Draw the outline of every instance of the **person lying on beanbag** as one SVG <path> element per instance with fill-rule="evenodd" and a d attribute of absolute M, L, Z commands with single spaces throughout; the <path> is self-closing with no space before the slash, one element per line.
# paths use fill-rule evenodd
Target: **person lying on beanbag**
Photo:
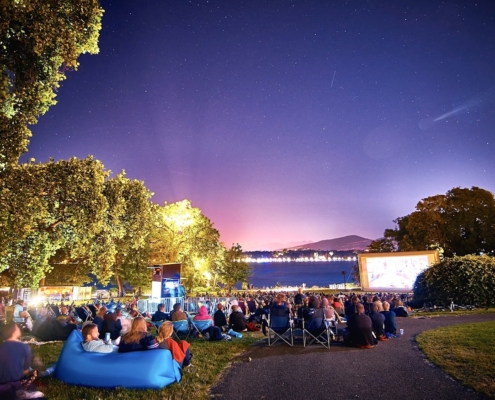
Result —
<path fill-rule="evenodd" d="M 99 340 L 99 335 L 98 326 L 93 323 L 89 323 L 84 326 L 82 330 L 82 334 L 84 341 L 82 345 L 85 351 L 89 352 L 106 353 L 111 353 L 113 350 L 113 346 L 109 341 L 108 343 L 100 339 Z"/>

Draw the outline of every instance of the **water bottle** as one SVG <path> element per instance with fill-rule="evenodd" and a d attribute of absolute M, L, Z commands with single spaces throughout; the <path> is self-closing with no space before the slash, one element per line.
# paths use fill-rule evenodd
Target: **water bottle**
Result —
<path fill-rule="evenodd" d="M 106 343 L 110 343 L 110 334 L 108 331 L 105 335 L 105 341 Z"/>

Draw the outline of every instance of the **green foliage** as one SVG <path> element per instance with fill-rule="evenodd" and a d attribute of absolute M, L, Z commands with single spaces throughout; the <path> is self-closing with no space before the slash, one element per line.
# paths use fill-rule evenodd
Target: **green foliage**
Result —
<path fill-rule="evenodd" d="M 421 200 L 416 207 L 416 211 L 408 215 L 395 220 L 397 227 L 393 230 L 389 229 L 385 231 L 385 240 L 397 244 L 399 251 L 416 251 L 437 248 L 448 257 L 455 255 L 480 254 L 495 254 L 495 237 L 492 233 L 495 229 L 495 199 L 492 193 L 481 188 L 473 187 L 469 189 L 455 188 L 442 195 L 432 196 Z M 380 247 L 377 243 L 373 247 Z"/>
<path fill-rule="evenodd" d="M 395 234 L 394 230 L 386 229 L 384 233 L 384 237 L 371 242 L 367 249 L 369 253 L 392 252 L 397 251 L 398 247 L 397 243 L 395 239 Z"/>
<path fill-rule="evenodd" d="M 223 260 L 218 266 L 218 274 L 221 282 L 225 283 L 229 291 L 238 282 L 247 283 L 249 278 L 252 274 L 252 270 L 248 263 L 245 262 L 242 252 L 242 247 L 238 244 L 234 244 L 230 249 L 225 252 Z"/>
<path fill-rule="evenodd" d="M 150 252 L 147 239 L 150 233 L 153 221 L 153 206 L 149 200 L 152 194 L 144 185 L 142 181 L 126 179 L 124 171 L 114 178 L 110 179 L 105 182 L 104 194 L 108 202 L 109 207 L 106 216 L 106 235 L 111 238 L 111 244 L 115 251 L 113 261 L 111 265 L 112 271 L 107 271 L 105 276 L 113 276 L 118 286 L 119 296 L 123 296 L 123 282 L 126 281 L 137 286 L 143 286 L 150 281 L 150 273 L 148 269 Z M 102 269 L 94 271 L 98 278 L 102 279 Z"/>
<path fill-rule="evenodd" d="M 193 207 L 188 199 L 156 208 L 155 220 L 151 237 L 152 259 L 153 263 L 177 262 L 182 264 L 181 276 L 188 291 L 197 286 L 206 286 L 212 278 L 210 270 L 216 262 L 222 251 L 223 247 L 219 241 L 219 232 L 213 227 L 213 223 L 201 213 L 200 209 Z"/>
<path fill-rule="evenodd" d="M 9 166 L 2 175 L 0 182 L 0 272 L 9 268 L 18 287 L 38 287 L 39 282 L 52 269 L 48 261 L 60 249 L 64 249 L 72 260 L 85 259 L 92 268 L 111 262 L 107 248 L 100 246 L 105 224 L 107 202 L 103 194 L 103 186 L 108 173 L 100 162 L 89 157 L 83 160 L 72 158 L 67 161 L 50 162 L 43 164 L 25 164 Z"/>
<path fill-rule="evenodd" d="M 39 116 L 44 114 L 55 103 L 56 91 L 68 70 L 76 70 L 78 66 L 77 58 L 84 53 L 98 53 L 97 44 L 103 11 L 98 0 L 0 0 L 0 172 L 5 166 L 16 163 L 20 155 L 25 152 L 31 133 L 27 125 L 36 123 Z"/>
<path fill-rule="evenodd" d="M 466 256 L 449 258 L 429 268 L 423 273 L 418 276 L 414 289 L 414 299 L 433 299 L 441 301 L 448 304 L 451 297 L 456 304 L 483 304 L 487 306 L 495 303 L 495 293 L 493 289 L 495 286 L 495 258 L 487 256 L 475 256 L 470 255 Z"/>

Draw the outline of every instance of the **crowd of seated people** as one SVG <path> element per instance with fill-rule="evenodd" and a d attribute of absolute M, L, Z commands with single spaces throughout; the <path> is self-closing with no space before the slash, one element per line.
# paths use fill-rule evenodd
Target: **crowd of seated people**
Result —
<path fill-rule="evenodd" d="M 305 292 L 301 288 L 297 293 L 287 294 L 278 292 L 257 294 L 239 297 L 230 301 L 230 313 L 228 304 L 218 303 L 214 315 L 209 315 L 207 306 L 201 306 L 193 320 L 198 321 L 212 319 L 212 326 L 205 335 L 220 338 L 225 336 L 221 331 L 226 332 L 230 329 L 236 332 L 246 331 L 247 323 L 254 321 L 258 323 L 269 314 L 285 313 L 295 320 L 304 320 L 308 325 L 313 320 L 323 319 L 342 323 L 344 315 L 347 319 L 348 343 L 361 348 L 372 348 L 378 341 L 397 334 L 396 317 L 405 310 L 403 299 L 400 295 L 388 294 L 360 295 L 328 295 Z M 157 310 L 151 318 L 153 322 L 165 321 L 159 328 L 156 340 L 149 332 L 150 325 L 140 314 L 135 304 L 128 311 L 132 318 L 125 318 L 122 314 L 122 308 L 117 307 L 113 313 L 105 306 L 97 307 L 94 321 L 86 323 L 83 329 L 83 349 L 92 352 L 109 352 L 116 349 L 115 341 L 121 337 L 117 352 L 122 352 L 162 349 L 169 349 L 178 363 L 186 367 L 190 362 L 190 352 L 187 342 L 176 342 L 172 339 L 173 325 L 167 321 L 179 321 L 189 319 L 179 302 L 170 314 L 165 313 L 163 304 L 158 305 Z M 59 317 L 50 314 L 45 310 L 40 311 L 33 328 L 42 340 L 65 340 L 72 330 L 78 329 L 71 317 L 70 307 L 61 307 Z M 24 321 L 29 318 L 23 304 L 19 302 L 15 316 L 19 322 Z M 111 342 L 103 340 L 108 332 Z"/>

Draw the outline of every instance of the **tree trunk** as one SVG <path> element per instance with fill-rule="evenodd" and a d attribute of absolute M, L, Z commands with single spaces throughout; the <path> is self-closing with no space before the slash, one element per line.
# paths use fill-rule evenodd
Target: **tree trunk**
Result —
<path fill-rule="evenodd" d="M 117 285 L 118 293 L 118 297 L 122 297 L 125 295 L 122 282 L 119 274 L 115 274 L 115 278 Z"/>

